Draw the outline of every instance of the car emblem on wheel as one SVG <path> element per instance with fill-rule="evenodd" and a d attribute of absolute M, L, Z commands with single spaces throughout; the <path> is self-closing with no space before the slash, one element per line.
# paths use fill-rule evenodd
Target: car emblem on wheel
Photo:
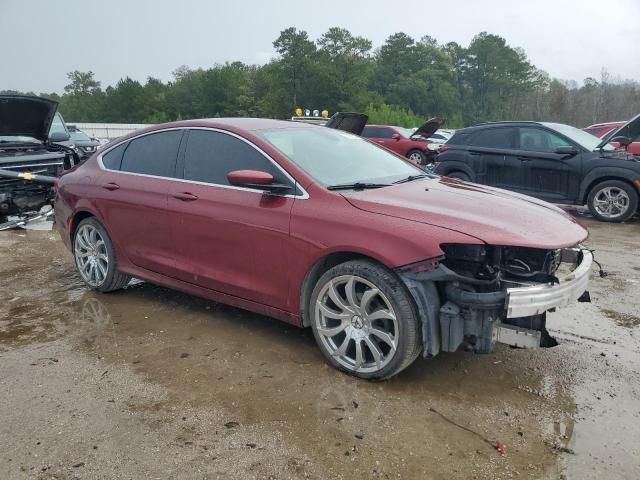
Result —
<path fill-rule="evenodd" d="M 351 321 L 351 324 L 354 328 L 359 329 L 363 328 L 364 324 L 364 323 L 361 317 L 356 315 L 356 316 L 353 317 Z"/>

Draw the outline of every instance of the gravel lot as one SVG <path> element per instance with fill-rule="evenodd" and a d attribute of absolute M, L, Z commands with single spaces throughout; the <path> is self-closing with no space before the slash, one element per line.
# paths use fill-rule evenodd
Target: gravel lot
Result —
<path fill-rule="evenodd" d="M 460 352 L 420 361 L 393 379 L 382 383 L 357 381 L 326 366 L 310 333 L 273 320 L 141 282 L 115 294 L 101 295 L 87 291 L 76 274 L 70 256 L 54 233 L 45 231 L 0 232 L 0 478 L 85 479 L 113 478 L 328 479 L 501 479 L 505 478 L 640 479 L 640 219 L 623 225 L 600 224 L 582 216 L 592 234 L 588 242 L 609 275 L 601 279 L 594 270 L 590 304 L 578 304 L 549 315 L 548 326 L 561 345 L 532 352 L 501 347 L 493 354 L 481 356 Z M 506 446 L 506 456 L 500 456 L 493 444 L 500 439 Z"/>

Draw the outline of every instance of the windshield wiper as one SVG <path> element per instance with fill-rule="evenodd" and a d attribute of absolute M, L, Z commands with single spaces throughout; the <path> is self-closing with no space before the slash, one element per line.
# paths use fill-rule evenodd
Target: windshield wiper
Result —
<path fill-rule="evenodd" d="M 427 174 L 417 174 L 415 175 L 410 175 L 407 177 L 394 182 L 392 183 L 395 184 L 399 184 L 409 182 L 420 179 L 425 178 L 430 176 Z"/>
<path fill-rule="evenodd" d="M 392 184 L 359 182 L 349 184 L 345 184 L 331 185 L 326 188 L 329 190 L 347 190 L 351 189 L 356 190 L 373 189 L 385 187 L 389 186 Z"/>

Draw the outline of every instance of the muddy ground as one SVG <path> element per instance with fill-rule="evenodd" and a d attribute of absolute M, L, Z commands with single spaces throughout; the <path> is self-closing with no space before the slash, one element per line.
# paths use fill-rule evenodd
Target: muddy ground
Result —
<path fill-rule="evenodd" d="M 582 217 L 592 232 L 588 243 L 609 275 L 600 279 L 594 269 L 591 304 L 579 304 L 550 315 L 548 326 L 562 344 L 552 349 L 528 351 L 500 347 L 493 355 L 444 354 L 428 361 L 421 360 L 389 382 L 371 383 L 346 376 L 325 365 L 310 333 L 260 316 L 140 282 L 118 293 L 99 295 L 86 290 L 75 272 L 70 255 L 52 231 L 0 232 L 0 478 L 85 479 L 137 478 L 234 479 L 398 479 L 557 479 L 640 479 L 640 220 L 621 225 L 602 224 Z M 494 445 L 499 439 L 507 449 L 501 457 Z"/>

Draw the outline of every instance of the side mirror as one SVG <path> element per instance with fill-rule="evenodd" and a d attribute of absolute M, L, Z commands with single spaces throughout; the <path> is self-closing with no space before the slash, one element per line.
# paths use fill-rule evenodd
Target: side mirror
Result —
<path fill-rule="evenodd" d="M 227 173 L 227 178 L 230 184 L 236 186 L 261 190 L 269 192 L 284 192 L 291 189 L 290 185 L 275 183 L 274 178 L 270 173 L 254 170 L 238 170 Z"/>
<path fill-rule="evenodd" d="M 391 138 L 397 141 L 399 141 L 401 139 L 401 135 L 397 133 L 393 133 Z"/>
<path fill-rule="evenodd" d="M 62 142 L 67 141 L 70 139 L 70 135 L 64 132 L 60 131 L 54 131 L 56 132 L 51 132 L 48 137 L 48 141 L 52 143 Z"/>
<path fill-rule="evenodd" d="M 613 138 L 609 141 L 612 143 L 617 143 L 622 147 L 626 149 L 628 145 L 632 143 L 630 138 L 625 136 L 618 136 Z"/>
<path fill-rule="evenodd" d="M 555 153 L 563 155 L 569 155 L 574 156 L 572 155 L 577 155 L 578 151 L 575 146 L 560 146 L 555 149 Z"/>

